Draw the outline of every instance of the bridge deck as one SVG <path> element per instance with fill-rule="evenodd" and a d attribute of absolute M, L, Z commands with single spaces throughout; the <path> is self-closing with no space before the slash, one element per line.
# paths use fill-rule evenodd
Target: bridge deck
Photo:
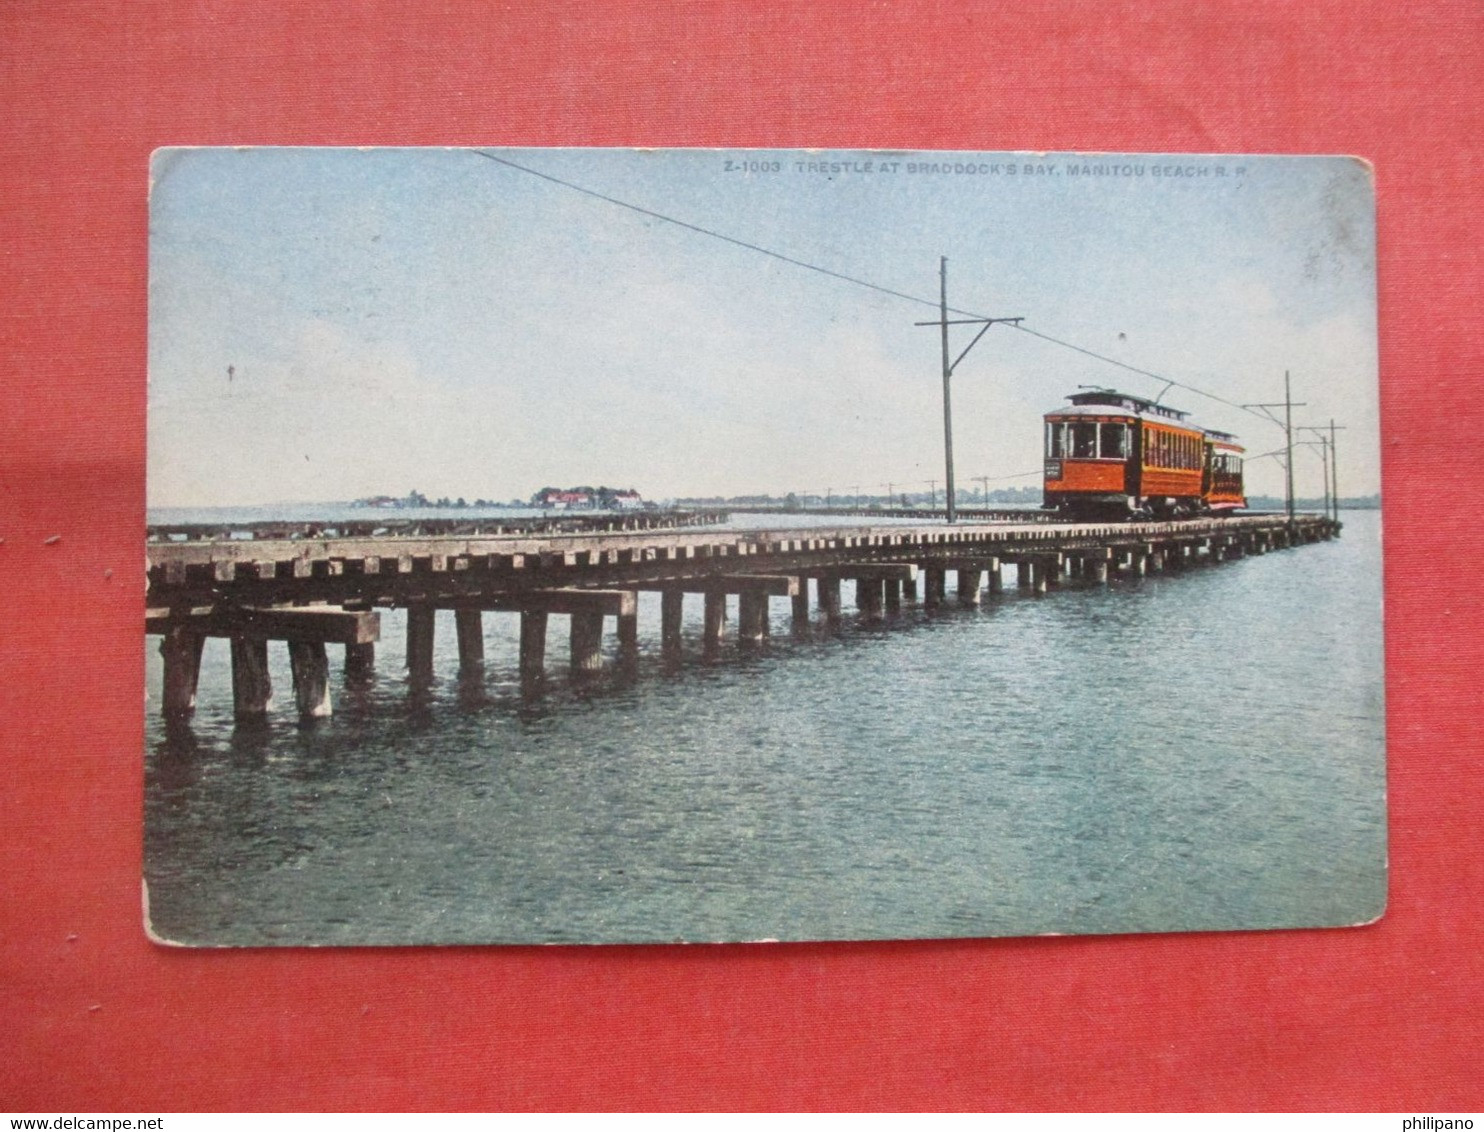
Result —
<path fill-rule="evenodd" d="M 345 644 L 348 676 L 371 672 L 378 625 L 347 618 L 377 606 L 407 608 L 406 661 L 410 685 L 425 688 L 433 680 L 435 610 L 455 612 L 461 673 L 483 671 L 483 612 L 515 612 L 521 619 L 521 675 L 540 680 L 549 614 L 571 618 L 571 670 L 579 675 L 600 669 L 604 619 L 617 618 L 620 655 L 631 659 L 638 651 L 637 592 L 662 592 L 662 647 L 677 656 L 681 645 L 681 604 L 686 592 L 705 596 L 703 647 L 713 654 L 725 633 L 727 595 L 738 596 L 738 640 L 756 645 L 768 636 L 770 595 L 790 598 L 796 627 L 809 624 L 809 580 L 825 620 L 839 618 L 841 579 L 855 581 L 857 612 L 868 619 L 892 613 L 918 597 L 917 572 L 924 572 L 924 605 L 946 602 L 945 574 L 957 570 L 959 603 L 972 606 L 1003 589 L 1003 566 L 1014 565 L 1019 586 L 1041 594 L 1068 575 L 1103 583 L 1118 571 L 1137 575 L 1332 538 L 1341 524 L 1309 513 L 1290 522 L 1281 514 L 1125 524 L 1022 522 L 722 530 L 716 528 L 549 534 L 399 534 L 149 542 L 146 632 L 159 634 L 166 666 L 164 713 L 177 718 L 192 714 L 203 638 L 223 634 L 232 639 L 234 701 L 240 718 L 268 710 L 267 640 L 288 641 L 301 715 L 329 713 L 327 642 Z"/>
<path fill-rule="evenodd" d="M 407 596 L 552 586 L 609 587 L 722 573 L 787 574 L 833 566 L 898 563 L 925 565 L 993 556 L 1009 563 L 1029 555 L 1212 539 L 1286 535 L 1285 516 L 1256 515 L 1166 522 L 1115 524 L 1010 523 L 853 526 L 735 530 L 695 529 L 551 535 L 397 536 L 155 542 L 148 544 L 150 605 L 172 604 L 228 598 L 254 604 L 301 601 L 398 600 Z M 1317 515 L 1300 515 L 1292 535 L 1300 541 L 1332 535 L 1336 524 Z"/>

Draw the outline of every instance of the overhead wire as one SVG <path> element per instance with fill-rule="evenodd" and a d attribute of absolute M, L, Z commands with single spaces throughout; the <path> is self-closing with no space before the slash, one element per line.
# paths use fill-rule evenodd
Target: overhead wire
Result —
<path fill-rule="evenodd" d="M 615 206 L 692 231 L 818 274 L 909 302 L 941 309 L 941 302 L 897 290 L 806 261 L 766 247 L 615 197 L 481 149 L 469 151 L 496 163 Z M 1025 326 L 1022 322 L 1008 322 L 1012 327 L 1037 338 L 1079 353 L 1110 365 L 1187 391 L 1272 423 L 1271 419 L 1242 404 L 1156 372 L 1126 363 L 1068 341 Z M 973 311 L 956 307 L 947 307 L 947 312 L 978 319 L 988 317 Z"/>

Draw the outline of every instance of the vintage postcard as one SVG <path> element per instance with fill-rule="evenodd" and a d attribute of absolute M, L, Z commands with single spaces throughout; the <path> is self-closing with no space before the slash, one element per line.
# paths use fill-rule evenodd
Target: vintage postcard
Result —
<path fill-rule="evenodd" d="M 145 890 L 147 930 L 162 943 L 209 946 L 860 940 L 1350 926 L 1382 915 L 1387 882 L 1374 203 L 1371 169 L 1353 157 L 795 151 L 213 148 L 160 150 L 151 165 Z"/>

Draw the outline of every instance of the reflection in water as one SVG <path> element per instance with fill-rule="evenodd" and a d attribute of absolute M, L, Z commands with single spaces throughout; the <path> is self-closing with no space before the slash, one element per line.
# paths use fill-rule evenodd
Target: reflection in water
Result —
<path fill-rule="evenodd" d="M 1043 598 L 1011 592 L 979 609 L 913 609 L 876 623 L 844 618 L 791 633 L 786 601 L 775 601 L 771 638 L 751 649 L 731 641 L 707 660 L 700 645 L 700 602 L 687 603 L 683 657 L 666 656 L 659 644 L 658 600 L 640 599 L 641 654 L 621 663 L 611 647 L 601 675 L 574 680 L 563 665 L 562 618 L 552 618 L 545 679 L 520 675 L 514 618 L 486 617 L 486 668 L 478 680 L 459 679 L 452 622 L 439 628 L 433 685 L 412 690 L 401 668 L 402 618 L 388 614 L 374 672 L 336 684 L 334 716 L 301 728 L 289 703 L 256 724 L 234 724 L 225 642 L 207 643 L 197 717 L 189 727 L 148 720 L 146 866 L 156 930 L 179 941 L 251 943 L 826 938 L 1238 927 L 1354 922 L 1377 914 L 1385 892 L 1378 533 L 1371 515 L 1355 515 L 1341 541 L 1102 589 L 1078 584 Z M 286 657 L 272 652 L 274 686 L 291 687 Z"/>

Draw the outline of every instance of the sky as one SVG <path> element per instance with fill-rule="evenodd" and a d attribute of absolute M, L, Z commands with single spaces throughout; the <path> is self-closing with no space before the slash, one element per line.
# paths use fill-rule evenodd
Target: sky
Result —
<path fill-rule="evenodd" d="M 209 148 L 159 150 L 151 167 L 149 505 L 195 507 L 348 500 L 373 495 L 522 499 L 548 484 L 633 487 L 650 499 L 741 494 L 918 492 L 944 480 L 941 354 L 937 317 L 940 257 L 947 257 L 948 305 L 986 317 L 1023 317 L 1022 326 L 1191 387 L 1138 375 L 1004 324 L 992 327 L 953 371 L 956 479 L 960 488 L 1039 486 L 1043 415 L 1086 384 L 1162 399 L 1200 424 L 1238 434 L 1252 458 L 1283 447 L 1283 430 L 1234 405 L 1282 401 L 1285 370 L 1291 374 L 1295 424 L 1340 424 L 1338 481 L 1345 496 L 1379 491 L 1374 209 L 1371 171 L 1355 158 L 781 151 L 486 149 L 372 149 Z M 1300 448 L 1294 461 L 1297 494 L 1318 495 L 1324 486 L 1318 449 Z M 1283 494 L 1280 460 L 1249 459 L 1248 493 Z M 669 217 L 858 280 L 852 283 L 665 220 Z M 977 326 L 952 327 L 953 355 L 969 345 Z"/>

